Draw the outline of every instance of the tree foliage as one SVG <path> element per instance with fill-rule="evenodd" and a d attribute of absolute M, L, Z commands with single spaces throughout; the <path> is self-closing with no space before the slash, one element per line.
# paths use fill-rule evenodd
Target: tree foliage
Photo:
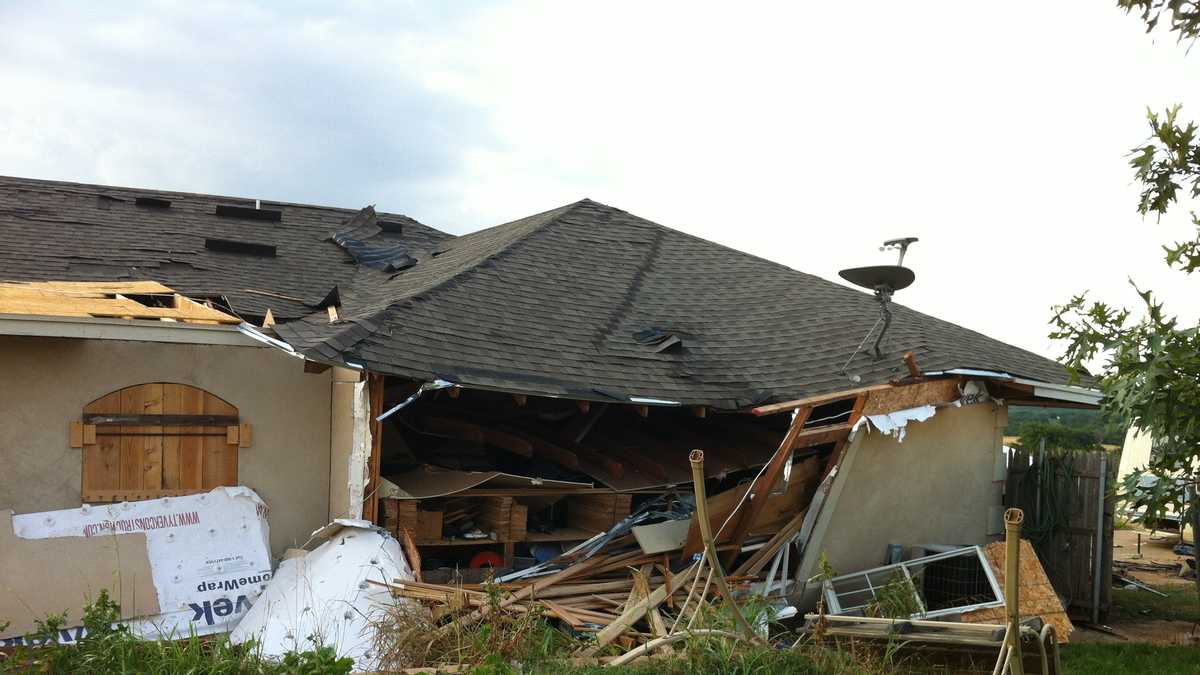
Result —
<path fill-rule="evenodd" d="M 1005 435 L 1026 438 L 1035 436 L 1040 439 L 1042 425 L 1047 425 L 1051 432 L 1065 438 L 1067 433 L 1081 434 L 1077 436 L 1068 436 L 1075 439 L 1074 443 L 1079 444 L 1086 438 L 1093 442 L 1116 445 L 1120 445 L 1125 441 L 1126 429 L 1120 423 L 1105 419 L 1098 411 L 1086 409 L 1016 406 L 1011 406 L 1009 412 Z"/>
<path fill-rule="evenodd" d="M 1200 3 L 1188 0 L 1118 0 L 1117 5 L 1129 14 L 1137 13 L 1147 26 L 1147 32 L 1153 31 L 1162 19 L 1166 17 L 1168 29 L 1178 34 L 1180 40 L 1196 38 L 1200 33 Z"/>
<path fill-rule="evenodd" d="M 1141 301 L 1138 311 L 1090 300 L 1082 293 L 1054 309 L 1052 338 L 1066 341 L 1065 361 L 1074 374 L 1084 373 L 1088 364 L 1100 361 L 1099 385 L 1104 395 L 1104 411 L 1107 416 L 1138 427 L 1152 435 L 1156 449 L 1146 470 L 1160 478 L 1150 511 L 1160 511 L 1163 502 L 1183 503 L 1184 486 L 1200 481 L 1200 337 L 1194 316 L 1182 320 L 1167 311 L 1151 291 L 1142 289 L 1130 280 Z M 1136 209 L 1143 215 L 1163 216 L 1181 197 L 1200 198 L 1200 146 L 1195 122 L 1181 123 L 1179 105 L 1160 114 L 1149 112 L 1150 137 L 1133 151 L 1130 162 L 1142 190 Z M 1163 17 L 1181 40 L 1200 36 L 1200 3 L 1177 0 L 1118 0 L 1118 5 L 1128 13 L 1136 12 L 1152 31 Z M 1164 246 L 1166 264 L 1189 275 L 1200 267 L 1200 217 L 1191 216 L 1198 229 L 1195 239 Z"/>
<path fill-rule="evenodd" d="M 1032 421 L 1023 425 L 1018 446 L 1025 450 L 1034 451 L 1040 449 L 1043 440 L 1047 449 L 1073 451 L 1089 451 L 1099 449 L 1100 445 L 1096 433 L 1090 430 L 1069 427 L 1059 422 L 1051 421 Z"/>

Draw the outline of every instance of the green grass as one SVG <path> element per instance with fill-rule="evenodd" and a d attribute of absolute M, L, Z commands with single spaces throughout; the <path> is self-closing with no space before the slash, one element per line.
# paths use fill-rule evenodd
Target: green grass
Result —
<path fill-rule="evenodd" d="M 1151 620 L 1200 621 L 1200 603 L 1195 586 L 1189 585 L 1151 586 L 1162 592 L 1167 593 L 1168 597 L 1164 598 L 1141 589 L 1129 590 L 1114 588 L 1112 592 L 1113 610 L 1111 621 L 1115 623 L 1122 621 Z"/>
<path fill-rule="evenodd" d="M 34 637 L 45 643 L 41 647 L 20 647 L 8 657 L 0 655 L 0 673 L 37 673 L 60 674 L 89 673 L 222 675 L 263 674 L 346 675 L 352 667 L 350 659 L 338 659 L 331 648 L 293 654 L 278 662 L 263 658 L 253 645 L 232 645 L 226 635 L 207 638 L 192 637 L 182 640 L 141 640 L 131 635 L 125 627 L 117 625 L 120 614 L 119 605 L 109 599 L 107 591 L 101 591 L 99 597 L 85 608 L 82 620 L 87 635 L 75 645 L 60 645 L 53 639 L 59 630 L 69 624 L 67 616 L 50 617 L 40 623 Z"/>
<path fill-rule="evenodd" d="M 1146 675 L 1200 674 L 1200 648 L 1189 646 L 1168 646 L 1128 643 L 1090 643 L 1064 645 L 1061 652 L 1063 670 L 1071 675 Z"/>

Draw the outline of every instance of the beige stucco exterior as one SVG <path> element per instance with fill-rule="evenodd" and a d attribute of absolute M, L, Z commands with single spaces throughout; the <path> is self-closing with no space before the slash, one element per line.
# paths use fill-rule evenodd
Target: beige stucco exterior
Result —
<path fill-rule="evenodd" d="M 80 506 L 81 450 L 69 447 L 69 423 L 80 418 L 84 404 L 122 387 L 151 382 L 177 382 L 202 388 L 237 406 L 241 420 L 252 425 L 253 445 L 239 451 L 239 481 L 259 493 L 268 506 L 272 551 L 278 557 L 286 547 L 304 543 L 312 531 L 328 522 L 332 373 L 306 374 L 301 361 L 269 347 L 185 344 L 99 339 L 0 336 L 0 495 L 0 509 L 10 508 L 20 513 Z"/>
<path fill-rule="evenodd" d="M 816 574 L 818 557 L 823 552 L 836 573 L 847 573 L 883 565 L 888 544 L 914 545 L 927 544 L 964 545 L 987 543 L 1002 531 L 1001 516 L 1005 463 L 1001 436 L 1008 417 L 1006 407 L 989 402 L 967 406 L 939 408 L 933 417 L 923 422 L 909 422 L 903 442 L 873 430 L 866 434 L 861 428 L 848 448 L 821 514 L 817 521 L 796 579 L 807 579 Z M 807 603 L 816 603 L 812 589 L 804 595 Z"/>

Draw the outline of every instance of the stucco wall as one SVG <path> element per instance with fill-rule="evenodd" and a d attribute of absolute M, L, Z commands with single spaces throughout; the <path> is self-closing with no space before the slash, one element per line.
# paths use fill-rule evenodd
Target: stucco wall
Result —
<path fill-rule="evenodd" d="M 925 422 L 909 422 L 903 443 L 877 432 L 860 432 L 849 446 L 829 501 L 813 532 L 813 536 L 798 577 L 804 580 L 816 573 L 816 561 L 823 551 L 836 572 L 845 573 L 876 567 L 884 562 L 887 544 L 983 544 L 991 540 L 990 534 L 997 532 L 1003 485 L 1002 431 L 1007 419 L 1005 407 L 985 403 L 956 408 L 942 408 Z"/>
<path fill-rule="evenodd" d="M 82 450 L 69 448 L 69 423 L 80 418 L 83 406 L 102 395 L 127 386 L 150 382 L 177 382 L 203 388 L 236 406 L 242 420 L 252 425 L 253 445 L 239 451 L 239 481 L 257 491 L 268 505 L 272 550 L 278 556 L 288 546 L 305 543 L 310 532 L 328 522 L 331 385 L 330 373 L 304 374 L 301 362 L 270 348 L 0 336 L 0 507 L 25 512 L 79 507 Z"/>

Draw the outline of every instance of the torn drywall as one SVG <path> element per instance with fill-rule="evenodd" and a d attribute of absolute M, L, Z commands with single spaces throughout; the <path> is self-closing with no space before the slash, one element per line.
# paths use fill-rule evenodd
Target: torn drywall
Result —
<path fill-rule="evenodd" d="M 866 427 L 868 431 L 872 426 L 884 434 L 896 437 L 898 442 L 902 442 L 905 438 L 907 424 L 911 421 L 924 421 L 932 417 L 936 412 L 935 406 L 930 405 L 876 415 L 866 415 L 860 418 L 851 431 L 851 440 L 861 427 Z"/>
<path fill-rule="evenodd" d="M 363 516 L 363 504 L 366 494 L 366 486 L 369 480 L 372 439 L 369 421 L 370 411 L 369 394 L 366 380 L 354 384 L 352 407 L 352 445 L 348 460 L 348 503 L 346 507 L 347 518 L 358 519 Z"/>
<path fill-rule="evenodd" d="M 16 537 L 29 540 L 77 542 L 117 538 L 139 533 L 143 536 L 158 606 L 154 611 L 141 609 L 129 615 L 140 617 L 127 622 L 134 634 L 146 637 L 202 635 L 229 631 L 249 608 L 272 575 L 265 503 L 252 490 L 244 487 L 222 487 L 202 494 L 17 515 L 11 519 Z M 134 556 L 119 563 L 120 575 L 137 576 Z M 81 555 L 70 562 L 78 569 L 102 563 Z M 64 643 L 76 640 L 83 629 L 72 629 L 59 636 Z M 92 596 L 99 592 L 103 582 L 92 590 Z"/>
<path fill-rule="evenodd" d="M 389 583 L 397 579 L 411 582 L 413 575 L 397 541 L 382 530 L 363 520 L 340 519 L 313 534 L 315 539 L 324 541 L 312 551 L 289 551 L 263 595 L 229 636 L 236 645 L 255 639 L 265 656 L 280 657 L 290 652 L 310 650 L 320 646 L 332 646 L 339 657 L 353 658 L 356 672 L 373 670 L 378 658 L 373 651 L 373 624 L 381 619 L 393 600 L 388 590 L 369 582 Z"/>

